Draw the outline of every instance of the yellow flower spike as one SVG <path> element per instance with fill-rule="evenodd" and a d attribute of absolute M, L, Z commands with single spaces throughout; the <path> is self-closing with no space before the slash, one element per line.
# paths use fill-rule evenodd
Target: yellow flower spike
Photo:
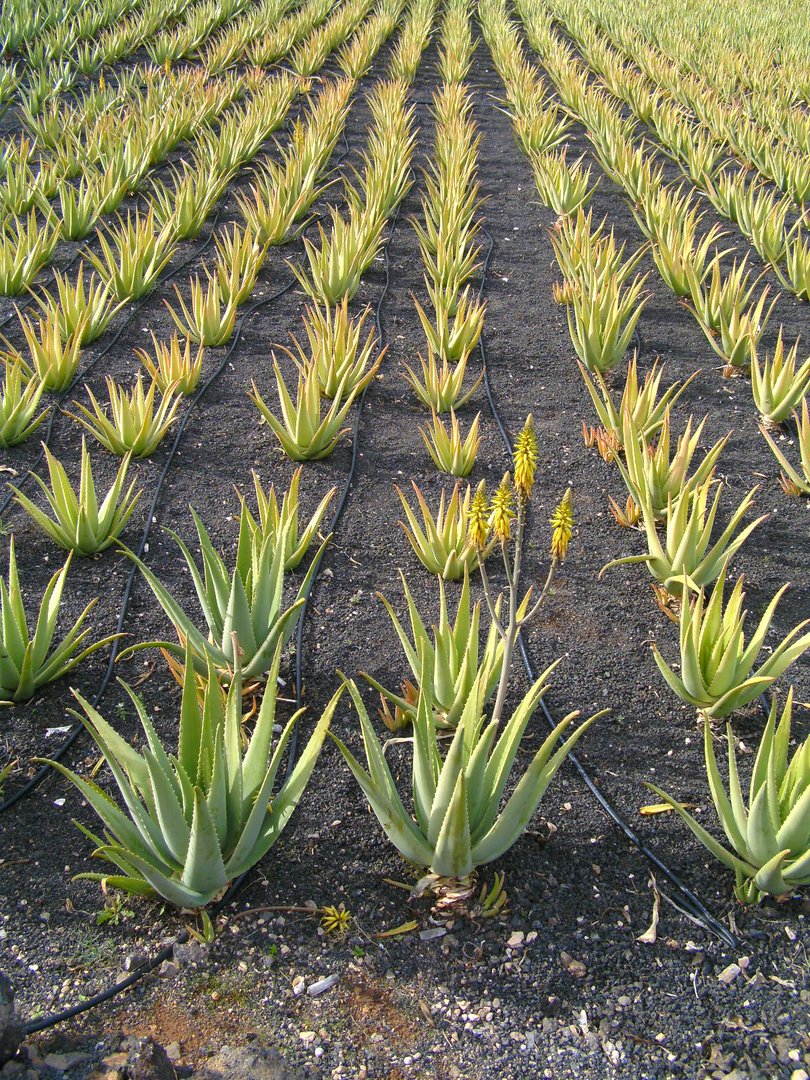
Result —
<path fill-rule="evenodd" d="M 511 538 L 511 523 L 514 516 L 514 491 L 509 473 L 507 471 L 495 493 L 490 507 L 489 524 L 497 540 L 504 544 Z"/>
<path fill-rule="evenodd" d="M 489 521 L 489 510 L 486 492 L 486 482 L 481 480 L 473 497 L 468 515 L 468 537 L 471 545 L 480 550 L 486 546 L 490 530 Z"/>
<path fill-rule="evenodd" d="M 569 487 L 551 515 L 550 522 L 553 528 L 551 547 L 551 556 L 561 562 L 566 558 L 568 545 L 572 537 L 574 521 L 572 497 L 572 492 Z"/>
<path fill-rule="evenodd" d="M 523 428 L 516 440 L 513 458 L 514 462 L 514 487 L 520 499 L 526 501 L 530 499 L 534 483 L 538 457 L 538 443 L 535 431 L 533 417 L 531 412 L 527 417 Z"/>

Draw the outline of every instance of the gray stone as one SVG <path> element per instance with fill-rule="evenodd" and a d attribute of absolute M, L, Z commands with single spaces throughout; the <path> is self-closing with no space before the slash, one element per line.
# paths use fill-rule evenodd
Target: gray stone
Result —
<path fill-rule="evenodd" d="M 149 1037 L 140 1038 L 131 1037 L 125 1041 L 124 1048 L 127 1052 L 127 1059 L 122 1073 L 130 1080 L 176 1080 L 176 1072 L 164 1048 Z"/>
<path fill-rule="evenodd" d="M 14 992 L 10 980 L 0 972 L 0 1067 L 10 1060 L 16 1055 L 24 1037 L 24 1023 L 14 1003 Z"/>
<path fill-rule="evenodd" d="M 290 1067 L 278 1051 L 272 1048 L 256 1044 L 239 1048 L 224 1047 L 198 1070 L 193 1073 L 191 1080 L 303 1080 L 303 1073 Z"/>

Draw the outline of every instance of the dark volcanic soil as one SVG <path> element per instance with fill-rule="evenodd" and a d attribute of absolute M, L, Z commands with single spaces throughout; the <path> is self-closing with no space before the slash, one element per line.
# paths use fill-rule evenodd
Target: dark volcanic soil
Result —
<path fill-rule="evenodd" d="M 652 661 L 651 640 L 673 660 L 677 631 L 655 607 L 647 572 L 636 566 L 597 575 L 609 559 L 643 550 L 640 535 L 618 529 L 608 511 L 608 495 L 624 501 L 620 476 L 581 443 L 581 421 L 593 422 L 591 405 L 575 364 L 563 310 L 550 302 L 557 270 L 547 232 L 554 218 L 536 199 L 530 170 L 497 103 L 502 89 L 482 41 L 473 67 L 485 225 L 493 246 L 483 287 L 488 306 L 485 345 L 495 399 L 511 432 L 533 411 L 542 453 L 526 562 L 526 582 L 544 575 L 551 509 L 568 484 L 575 488 L 577 532 L 553 595 L 527 639 L 536 666 L 563 656 L 547 700 L 553 714 L 611 708 L 582 742 L 580 757 L 609 801 L 740 940 L 732 949 L 680 914 L 667 900 L 676 891 L 657 874 L 662 897 L 656 943 L 635 940 L 650 925 L 654 900 L 649 865 L 602 811 L 569 766 L 553 783 L 533 828 L 494 868 L 506 874 L 508 912 L 486 922 L 455 921 L 443 935 L 375 937 L 414 918 L 430 930 L 428 909 L 391 883 L 412 876 L 386 841 L 334 747 L 326 747 L 304 801 L 281 839 L 218 918 L 219 933 L 211 948 L 192 950 L 128 994 L 57 1030 L 57 1044 L 91 1046 L 118 1031 L 155 1034 L 163 1043 L 178 1041 L 183 1061 L 194 1062 L 209 1048 L 252 1032 L 267 1038 L 315 1077 L 788 1076 L 810 1064 L 805 898 L 743 911 L 732 900 L 730 880 L 672 815 L 642 818 L 646 779 L 707 810 L 701 735 L 692 712 L 669 692 Z M 346 510 L 328 550 L 305 628 L 303 666 L 308 716 L 317 715 L 338 685 L 335 670 L 368 671 L 392 687 L 405 675 L 397 639 L 376 590 L 401 608 L 400 566 L 423 610 L 437 610 L 437 586 L 415 559 L 397 522 L 402 513 L 394 487 L 415 479 L 431 502 L 452 485 L 433 470 L 417 429 L 426 419 L 399 373 L 402 361 L 414 362 L 423 339 L 410 294 L 424 294 L 417 242 L 408 218 L 421 210 L 418 181 L 402 206 L 383 259 L 368 274 L 354 305 L 378 304 L 388 354 L 361 416 L 358 466 Z M 96 825 L 73 789 L 54 776 L 0 819 L 0 967 L 11 976 L 28 1017 L 64 1007 L 113 983 L 131 959 L 149 955 L 190 921 L 157 904 L 129 901 L 117 921 L 96 925 L 106 901 L 95 885 L 70 879 L 92 868 L 89 846 L 70 820 Z M 645 371 L 660 355 L 670 380 L 701 371 L 675 409 L 679 423 L 708 414 L 704 444 L 733 431 L 722 459 L 724 517 L 754 484 L 761 484 L 756 510 L 770 515 L 735 559 L 733 573 L 746 573 L 749 607 L 756 616 L 783 581 L 793 582 L 775 617 L 771 644 L 809 613 L 808 502 L 782 496 L 774 461 L 758 432 L 747 380 L 725 380 L 693 317 L 674 302 L 649 261 L 652 298 L 640 321 L 640 362 Z M 193 543 L 192 502 L 224 550 L 234 550 L 238 504 L 233 487 L 251 491 L 250 469 L 284 489 L 293 473 L 245 394 L 252 378 L 272 401 L 272 346 L 298 330 L 305 297 L 295 289 L 248 318 L 228 365 L 191 418 L 162 490 L 156 517 Z M 5 711 L 0 732 L 7 755 L 20 761 L 6 796 L 60 743 L 72 686 L 91 697 L 107 665 L 103 652 L 25 705 Z M 92 620 L 99 634 L 113 631 L 129 564 L 110 550 L 95 560 L 74 560 L 66 593 L 66 617 L 99 596 Z M 131 348 L 171 326 L 161 300 L 173 296 L 166 284 L 140 309 L 88 380 L 98 394 L 106 374 L 128 380 L 137 369 Z M 174 747 L 178 690 L 157 656 L 143 652 L 116 667 L 138 686 L 169 746 Z M 26 592 L 35 600 L 61 556 L 14 507 L 3 523 L 14 534 Z M 483 444 L 473 476 L 497 480 L 510 463 L 481 393 L 461 413 L 466 423 L 481 409 Z M 191 581 L 175 543 L 155 528 L 146 558 L 193 611 Z M 324 935 L 313 916 L 275 911 L 237 916 L 241 909 L 344 903 L 354 918 L 349 936 L 338 942 Z M 352 451 L 348 440 L 326 461 L 305 467 L 301 488 L 308 507 L 345 479 Z M 125 630 L 136 640 L 169 633 L 148 589 L 136 578 Z M 413 87 L 421 164 L 431 145 L 430 96 L 436 82 L 433 46 Z M 632 248 L 643 239 L 616 188 L 603 178 L 594 203 Z M 770 325 L 768 345 L 783 320 L 787 339 L 810 339 L 808 306 L 783 297 Z M 255 296 L 272 294 L 291 280 L 285 259 L 301 256 L 301 242 L 269 255 Z M 137 469 L 146 493 L 125 538 L 135 545 L 170 441 Z M 348 122 L 345 167 L 358 160 L 370 116 L 361 93 Z M 138 737 L 122 690 L 113 682 L 101 709 L 127 736 Z M 61 459 L 77 462 L 80 438 L 76 424 L 59 418 L 52 446 Z M 344 699 L 334 720 L 335 731 L 357 748 L 357 722 Z M 810 662 L 806 658 L 791 671 L 798 701 L 810 701 Z M 763 724 L 753 708 L 738 718 L 738 733 L 750 748 Z M 67 755 L 71 767 L 88 771 L 97 758 L 84 738 Z M 320 998 L 294 992 L 332 972 L 341 980 Z M 3 452 L 3 466 L 23 471 L 35 448 Z M 523 751 L 525 759 L 546 732 L 538 714 Z M 99 451 L 99 482 L 109 482 L 116 464 Z M 730 982 L 717 977 L 734 962 L 742 969 Z M 807 733 L 806 712 L 799 708 L 796 735 Z M 575 131 L 572 153 L 589 147 Z M 234 212 L 231 199 L 220 212 L 220 224 Z"/>

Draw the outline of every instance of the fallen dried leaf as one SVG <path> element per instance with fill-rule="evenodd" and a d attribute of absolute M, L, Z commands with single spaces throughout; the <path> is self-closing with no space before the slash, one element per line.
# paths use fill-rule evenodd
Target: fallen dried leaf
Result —
<path fill-rule="evenodd" d="M 674 807 L 668 804 L 651 804 L 639 807 L 639 813 L 643 815 L 648 816 L 670 812 L 674 810 Z M 683 809 L 691 810 L 697 808 L 697 804 L 692 804 L 684 803 L 678 805 Z"/>
<path fill-rule="evenodd" d="M 411 932 L 417 928 L 419 924 L 417 920 L 411 920 L 393 928 L 373 935 L 375 939 L 379 939 L 403 935 Z"/>

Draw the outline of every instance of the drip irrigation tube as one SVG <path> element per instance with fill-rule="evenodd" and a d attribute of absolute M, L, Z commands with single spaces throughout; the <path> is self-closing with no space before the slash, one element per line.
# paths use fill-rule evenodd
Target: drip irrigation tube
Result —
<path fill-rule="evenodd" d="M 187 942 L 189 937 L 188 931 L 184 931 L 172 942 L 164 947 L 154 956 L 133 971 L 124 979 L 92 997 L 58 1013 L 32 1020 L 23 1027 L 26 1036 L 40 1032 L 57 1024 L 68 1020 L 110 1000 L 139 981 L 145 976 L 171 957 L 175 946 Z"/>
<path fill-rule="evenodd" d="M 690 888 L 663 862 L 608 800 L 574 752 L 568 754 L 568 759 L 585 785 L 604 811 L 624 835 L 652 865 L 675 888 L 677 899 L 668 897 L 675 907 L 692 920 L 733 948 L 739 947 L 739 939 L 712 915 Z M 513 442 L 499 411 L 490 380 L 485 340 L 483 331 L 479 343 L 483 374 L 483 384 L 488 403 L 505 448 L 509 454 L 513 454 Z M 487 241 L 487 249 L 483 263 L 479 299 L 483 299 L 489 265 L 494 247 L 493 236 L 483 227 L 482 232 Z M 518 642 L 527 677 L 533 682 L 538 676 L 529 654 L 523 634 L 518 633 Z M 545 701 L 541 697 L 540 706 L 546 721 L 552 730 L 556 725 Z"/>

